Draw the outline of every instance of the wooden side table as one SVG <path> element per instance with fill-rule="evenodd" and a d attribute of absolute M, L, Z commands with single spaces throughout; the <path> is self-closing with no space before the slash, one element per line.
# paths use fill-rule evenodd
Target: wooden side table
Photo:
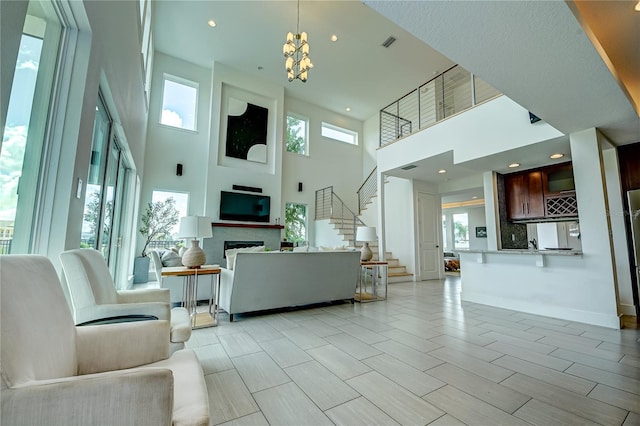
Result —
<path fill-rule="evenodd" d="M 388 262 L 384 261 L 360 261 L 361 268 L 360 275 L 357 285 L 354 300 L 360 302 L 369 302 L 386 300 L 387 296 L 388 280 Z"/>
<path fill-rule="evenodd" d="M 219 300 L 220 283 L 219 279 L 219 275 L 221 271 L 219 265 L 204 265 L 199 268 L 175 267 L 166 267 L 162 268 L 162 276 L 183 276 L 184 281 L 183 296 L 183 306 L 189 311 L 193 329 L 217 326 L 218 322 Z M 208 308 L 208 312 L 201 313 L 197 313 L 196 309 L 197 305 L 197 297 L 198 275 L 216 275 L 215 284 L 212 280 Z"/>

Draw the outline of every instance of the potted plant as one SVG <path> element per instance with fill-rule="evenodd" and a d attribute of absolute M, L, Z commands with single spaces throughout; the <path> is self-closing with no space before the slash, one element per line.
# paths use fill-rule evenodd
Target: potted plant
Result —
<path fill-rule="evenodd" d="M 144 283 L 148 281 L 148 275 L 150 260 L 147 254 L 147 249 L 150 243 L 155 240 L 164 239 L 168 236 L 170 236 L 174 226 L 178 223 L 179 217 L 179 213 L 175 206 L 175 200 L 171 197 L 163 201 L 149 202 L 141 218 L 142 225 L 139 230 L 140 234 L 146 239 L 141 252 L 141 255 L 135 258 L 134 265 L 134 283 Z"/>

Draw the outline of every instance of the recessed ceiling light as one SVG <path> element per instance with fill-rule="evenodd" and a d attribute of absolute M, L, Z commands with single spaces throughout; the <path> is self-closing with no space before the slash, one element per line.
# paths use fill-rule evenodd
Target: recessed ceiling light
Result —
<path fill-rule="evenodd" d="M 637 4 L 636 4 L 634 9 L 636 9 L 634 10 L 640 12 L 640 2 L 639 0 Z"/>
<path fill-rule="evenodd" d="M 350 113 L 351 109 L 350 107 L 346 107 L 345 109 L 348 113 L 349 111 Z"/>
<path fill-rule="evenodd" d="M 209 26 L 213 28 L 216 27 L 217 24 L 216 23 L 214 20 L 208 20 L 207 23 Z"/>
<path fill-rule="evenodd" d="M 472 199 L 476 199 L 479 197 L 475 196 L 472 196 Z"/>
<path fill-rule="evenodd" d="M 555 153 L 549 156 L 551 157 L 548 158 L 554 159 L 558 159 L 564 157 L 564 154 L 560 153 Z"/>
<path fill-rule="evenodd" d="M 337 35 L 333 34 L 334 35 L 331 35 L 330 39 L 332 42 L 336 42 L 338 39 Z"/>
<path fill-rule="evenodd" d="M 447 172 L 446 171 L 445 169 L 442 169 L 438 171 L 439 174 L 443 174 Z"/>
<path fill-rule="evenodd" d="M 510 168 L 515 168 L 520 166 L 520 163 L 512 163 L 507 166 Z"/>

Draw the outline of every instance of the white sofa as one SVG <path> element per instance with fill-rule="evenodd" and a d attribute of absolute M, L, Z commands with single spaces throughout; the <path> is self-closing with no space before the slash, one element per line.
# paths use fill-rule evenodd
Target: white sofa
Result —
<path fill-rule="evenodd" d="M 333 252 L 264 252 L 250 253 L 242 252 L 237 254 L 233 270 L 222 268 L 220 279 L 220 307 L 229 314 L 232 322 L 234 314 L 341 300 L 349 300 L 353 303 L 360 266 L 360 251 L 335 251 Z"/>

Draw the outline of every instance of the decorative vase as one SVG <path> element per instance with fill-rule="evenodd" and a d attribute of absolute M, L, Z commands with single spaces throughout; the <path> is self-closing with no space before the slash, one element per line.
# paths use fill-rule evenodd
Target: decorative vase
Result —
<path fill-rule="evenodd" d="M 136 257 L 134 260 L 134 276 L 133 283 L 147 283 L 148 281 L 150 262 L 150 258 L 147 256 L 143 257 Z"/>
<path fill-rule="evenodd" d="M 183 265 L 189 268 L 198 268 L 203 265 L 206 261 L 206 255 L 199 245 L 199 241 L 195 239 L 191 241 L 191 247 L 184 253 L 182 257 L 182 261 Z"/>
<path fill-rule="evenodd" d="M 370 261 L 374 255 L 369 247 L 368 242 L 364 242 L 361 251 L 361 261 Z"/>

